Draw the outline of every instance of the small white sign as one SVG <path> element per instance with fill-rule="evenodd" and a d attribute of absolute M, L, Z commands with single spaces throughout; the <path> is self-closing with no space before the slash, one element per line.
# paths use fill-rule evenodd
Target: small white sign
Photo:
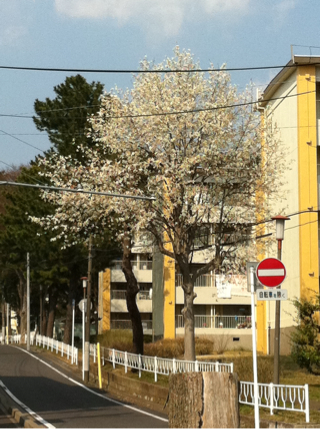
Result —
<path fill-rule="evenodd" d="M 87 312 L 87 299 L 82 299 L 79 303 L 78 305 L 81 312 Z"/>
<path fill-rule="evenodd" d="M 287 290 L 283 289 L 275 289 L 269 290 L 271 289 L 267 290 L 258 290 L 257 293 L 257 300 L 260 301 L 272 301 L 276 300 L 277 301 L 286 300 L 288 299 L 288 295 Z"/>
<path fill-rule="evenodd" d="M 231 288 L 232 288 L 231 284 L 227 283 L 228 282 L 224 283 L 220 282 L 218 283 L 216 283 L 217 289 L 217 298 L 228 299 L 232 298 L 231 297 Z"/>

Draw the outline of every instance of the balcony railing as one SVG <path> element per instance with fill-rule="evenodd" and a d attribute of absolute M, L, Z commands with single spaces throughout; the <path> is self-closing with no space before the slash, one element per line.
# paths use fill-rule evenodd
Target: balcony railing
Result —
<path fill-rule="evenodd" d="M 134 271 L 136 269 L 141 270 L 152 270 L 152 261 L 131 261 L 131 264 Z M 113 262 L 113 266 L 112 268 L 116 270 L 122 270 L 122 261 L 115 261 Z"/>
<path fill-rule="evenodd" d="M 195 282 L 195 287 L 215 287 L 221 284 L 229 284 L 233 289 L 245 292 L 247 289 L 247 277 L 243 275 L 230 275 L 228 276 L 216 274 L 204 274 L 197 278 Z M 176 274 L 176 286 L 182 286 L 183 278 L 182 274 Z"/>
<path fill-rule="evenodd" d="M 124 300 L 126 300 L 126 291 L 124 290 L 111 290 L 111 299 Z M 142 291 L 138 292 L 137 297 L 138 300 L 151 300 L 152 298 L 152 289 L 151 289 L 147 291 Z"/>
<path fill-rule="evenodd" d="M 194 316 L 195 326 L 196 330 L 198 328 L 231 329 L 245 329 L 251 328 L 251 316 L 242 316 L 237 315 L 233 316 L 198 316 Z M 182 315 L 178 315 L 176 318 L 176 328 L 184 328 L 184 320 Z"/>
<path fill-rule="evenodd" d="M 111 329 L 132 329 L 132 324 L 130 320 L 112 320 L 111 323 Z M 142 320 L 142 324 L 143 330 L 152 330 L 152 320 Z"/>
<path fill-rule="evenodd" d="M 214 287 L 214 277 L 216 276 L 209 274 L 204 274 L 196 279 L 195 286 L 196 287 Z M 183 281 L 183 277 L 182 274 L 176 274 L 176 286 L 182 286 Z"/>

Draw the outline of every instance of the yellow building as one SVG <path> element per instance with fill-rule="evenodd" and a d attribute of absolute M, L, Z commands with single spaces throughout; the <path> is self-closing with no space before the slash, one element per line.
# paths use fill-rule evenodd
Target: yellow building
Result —
<path fill-rule="evenodd" d="M 320 121 L 320 58 L 311 56 L 293 56 L 286 66 L 281 70 L 269 84 L 262 95 L 261 110 L 265 118 L 270 117 L 279 130 L 281 141 L 284 146 L 287 159 L 288 169 L 284 173 L 283 200 L 275 202 L 274 215 L 281 213 L 291 218 L 286 223 L 285 234 L 283 243 L 282 258 L 287 270 L 287 276 L 281 288 L 287 289 L 289 300 L 281 303 L 281 353 L 287 353 L 289 349 L 289 335 L 294 323 L 295 312 L 291 300 L 295 298 L 308 297 L 319 292 L 319 223 L 318 214 L 320 147 L 319 127 Z M 274 303 L 258 303 L 258 350 L 273 353 L 273 334 L 275 314 Z M 276 248 L 264 257 L 276 256 Z"/>
<path fill-rule="evenodd" d="M 165 256 L 155 249 L 139 242 L 134 244 L 132 250 L 133 256 L 132 265 L 140 290 L 137 296 L 137 304 L 141 315 L 144 333 L 151 335 L 155 340 L 163 338 L 171 339 L 184 334 L 184 324 L 182 312 L 184 305 L 184 294 L 182 288 L 182 277 L 172 259 Z M 230 348 L 251 348 L 251 318 L 250 295 L 247 291 L 247 285 L 246 276 L 239 275 L 231 276 L 222 276 L 212 272 L 201 276 L 197 279 L 195 287 L 196 297 L 194 302 L 195 320 L 195 336 L 214 336 L 219 335 L 228 338 Z M 100 273 L 99 284 L 99 314 L 101 318 L 99 332 L 111 329 L 130 328 L 131 324 L 126 306 L 126 285 L 124 275 L 121 269 L 121 260 L 114 262 L 112 267 Z M 194 267 L 198 268 L 212 258 L 212 248 L 195 252 L 193 258 Z"/>

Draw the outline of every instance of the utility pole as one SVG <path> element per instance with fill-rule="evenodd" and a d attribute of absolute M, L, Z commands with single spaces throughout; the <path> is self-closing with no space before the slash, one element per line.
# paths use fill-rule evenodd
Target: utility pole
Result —
<path fill-rule="evenodd" d="M 9 344 L 9 319 L 10 321 L 9 314 L 9 309 L 10 307 L 8 302 L 6 306 L 7 307 L 6 310 L 7 324 L 6 324 L 7 340 L 7 344 Z"/>
<path fill-rule="evenodd" d="M 90 353 L 90 328 L 91 296 L 92 274 L 92 235 L 90 235 L 89 240 L 89 246 L 88 267 L 88 271 L 87 294 L 87 317 L 85 329 L 85 347 L 84 354 L 85 352 L 84 361 L 84 382 L 87 383 L 89 382 L 89 375 Z"/>
<path fill-rule="evenodd" d="M 275 319 L 275 324 L 274 347 L 274 379 L 273 384 L 279 384 L 279 372 L 280 350 L 280 300 L 276 300 Z M 271 219 L 276 221 L 276 239 L 278 242 L 277 258 L 281 261 L 282 255 L 282 242 L 284 238 L 284 225 L 286 220 L 290 220 L 291 219 L 285 216 L 278 215 Z"/>
<path fill-rule="evenodd" d="M 30 270 L 29 255 L 29 251 L 27 254 L 27 350 L 30 351 Z"/>
<path fill-rule="evenodd" d="M 42 289 L 42 285 L 40 285 L 40 315 L 39 328 L 39 332 L 41 336 L 42 334 L 42 327 L 43 311 L 43 302 Z"/>
<path fill-rule="evenodd" d="M 6 324 L 5 319 L 5 302 L 3 297 L 2 300 L 3 298 L 2 305 L 2 339 L 4 345 L 5 343 L 5 328 Z"/>

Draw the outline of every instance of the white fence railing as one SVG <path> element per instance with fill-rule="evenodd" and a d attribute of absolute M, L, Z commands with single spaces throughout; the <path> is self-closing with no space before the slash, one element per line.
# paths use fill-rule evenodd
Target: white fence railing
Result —
<path fill-rule="evenodd" d="M 106 361 L 111 363 L 115 369 L 115 365 L 121 365 L 125 367 L 125 373 L 129 367 L 139 371 L 139 377 L 141 377 L 141 373 L 142 371 L 154 373 L 154 378 L 157 383 L 157 375 L 168 375 L 177 373 L 196 372 L 224 372 L 233 373 L 233 363 L 208 362 L 190 361 L 174 359 L 161 358 L 154 356 L 139 355 L 127 352 L 101 347 L 101 356 L 102 364 L 104 365 Z M 90 355 L 93 356 L 94 362 L 96 362 L 97 356 L 97 344 L 90 344 Z"/>
<path fill-rule="evenodd" d="M 233 372 L 233 363 L 188 361 L 175 359 L 160 358 L 155 356 L 147 356 L 101 347 L 101 361 L 104 366 L 106 361 L 112 363 L 114 369 L 116 365 L 121 365 L 125 367 L 125 373 L 130 368 L 137 369 L 140 378 L 143 371 L 154 373 L 154 378 L 157 383 L 157 375 L 166 375 L 190 372 Z M 275 410 L 279 410 L 301 412 L 305 414 L 307 424 L 310 420 L 309 403 L 309 390 L 307 384 L 303 386 L 295 385 L 276 385 L 272 383 L 268 384 L 258 383 L 258 391 L 259 395 L 258 399 L 259 407 L 269 408 L 271 416 Z M 61 356 L 65 356 L 78 366 L 78 348 L 74 347 L 72 352 L 72 347 L 57 340 L 34 334 L 29 337 L 31 345 L 35 343 L 57 353 L 61 352 Z M 240 381 L 239 403 L 249 405 L 254 405 L 254 386 L 253 382 L 246 382 Z M 97 344 L 90 344 L 90 353 L 95 363 L 97 360 Z M 21 335 L 9 336 L 9 343 L 21 343 Z M 4 339 L 0 334 L 0 342 L 5 343 Z"/>
<path fill-rule="evenodd" d="M 309 390 L 307 384 L 303 386 L 293 385 L 276 385 L 272 383 L 268 384 L 258 383 L 258 399 L 259 407 L 269 408 L 272 416 L 274 410 L 278 410 L 293 411 L 305 413 L 306 417 L 306 421 L 308 424 L 310 419 L 309 410 Z M 254 382 L 244 382 L 240 381 L 240 386 L 239 403 L 250 405 L 254 405 Z"/>
<path fill-rule="evenodd" d="M 37 346 L 38 345 L 42 345 L 44 349 L 46 347 L 49 351 L 49 348 L 52 352 L 55 351 L 57 355 L 60 351 L 61 352 L 61 356 L 66 356 L 69 361 L 69 359 L 71 360 L 71 364 L 76 363 L 74 364 L 78 365 L 78 348 L 69 345 L 54 339 L 39 335 L 36 335 L 35 341 Z"/>
<path fill-rule="evenodd" d="M 3 337 L 1 333 L 0 336 L 0 343 L 3 344 L 7 343 L 8 342 L 10 344 L 20 344 L 21 342 L 21 334 L 17 334 L 9 336 L 10 337 L 5 336 Z M 31 331 L 30 336 L 30 343 L 33 345 L 35 333 Z M 26 345 L 27 341 L 27 334 L 25 334 L 24 337 L 24 342 Z"/>

